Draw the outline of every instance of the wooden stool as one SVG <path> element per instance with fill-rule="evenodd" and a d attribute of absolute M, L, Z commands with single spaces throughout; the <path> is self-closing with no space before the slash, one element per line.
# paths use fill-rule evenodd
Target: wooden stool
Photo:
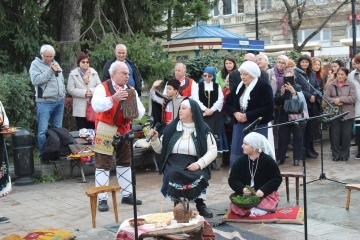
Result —
<path fill-rule="evenodd" d="M 112 197 L 114 209 L 114 211 L 116 223 L 118 222 L 118 212 L 117 208 L 116 191 L 118 191 L 122 188 L 119 186 L 99 186 L 101 187 L 96 187 L 90 188 L 86 190 L 86 194 L 89 198 L 90 196 L 91 213 L 92 217 L 92 222 L 93 228 L 96 228 L 96 223 L 95 218 L 96 220 L 97 202 L 97 196 L 99 193 L 112 192 Z"/>
<path fill-rule="evenodd" d="M 299 205 L 299 186 L 300 188 L 299 179 L 301 177 L 303 177 L 303 175 L 302 173 L 294 172 L 282 172 L 281 174 L 285 179 L 286 186 L 287 202 L 289 202 L 289 177 L 294 177 L 296 182 L 296 205 Z"/>
<path fill-rule="evenodd" d="M 346 210 L 348 210 L 349 209 L 350 201 L 351 190 L 354 189 L 352 190 L 356 190 L 360 191 L 360 184 L 348 184 L 344 187 L 347 189 L 348 189 L 347 194 L 346 206 Z"/>

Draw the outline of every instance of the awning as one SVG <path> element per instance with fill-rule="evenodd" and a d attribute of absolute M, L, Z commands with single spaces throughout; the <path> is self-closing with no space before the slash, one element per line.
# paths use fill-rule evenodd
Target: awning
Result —
<path fill-rule="evenodd" d="M 346 39 L 340 39 L 340 42 L 342 46 L 351 46 L 352 48 L 353 44 L 353 40 L 352 38 L 348 38 Z M 360 46 L 360 38 L 356 38 L 356 43 L 357 47 Z"/>
<path fill-rule="evenodd" d="M 253 51 L 264 51 L 264 41 L 260 40 L 243 40 L 227 38 L 222 38 L 222 49 L 234 50 Z"/>
<path fill-rule="evenodd" d="M 293 45 L 294 44 L 281 44 L 279 45 L 265 45 L 265 53 L 278 52 L 287 50 L 290 51 L 294 48 Z M 303 51 L 317 50 L 321 50 L 322 49 L 322 45 L 321 42 L 308 42 L 302 50 Z M 298 44 L 301 45 L 301 43 Z"/>

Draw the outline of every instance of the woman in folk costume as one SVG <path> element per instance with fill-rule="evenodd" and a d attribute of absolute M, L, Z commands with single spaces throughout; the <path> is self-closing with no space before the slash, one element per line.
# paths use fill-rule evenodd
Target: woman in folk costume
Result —
<path fill-rule="evenodd" d="M 233 89 L 227 98 L 224 106 L 226 111 L 229 116 L 233 116 L 235 119 L 235 123 L 233 129 L 233 133 L 231 149 L 230 164 L 230 169 L 236 160 L 243 155 L 243 150 L 238 145 L 243 141 L 244 135 L 243 130 L 260 117 L 263 117 L 257 126 L 258 128 L 267 127 L 269 122 L 273 120 L 274 105 L 274 101 L 272 89 L 269 83 L 265 80 L 259 78 L 261 74 L 260 70 L 257 64 L 251 61 L 246 61 L 239 68 L 240 75 L 242 80 L 238 86 L 239 87 Z M 268 129 L 267 128 L 256 131 L 268 138 Z"/>
<path fill-rule="evenodd" d="M 0 134 L 0 198 L 6 196 L 11 190 L 11 180 L 10 176 L 9 169 L 8 157 L 5 143 L 3 134 Z M 0 123 L 1 131 L 5 131 L 9 129 L 9 121 L 4 108 L 1 102 L 0 103 Z M 0 212 L 0 224 L 2 223 L 6 223 L 10 221 L 9 218 L 2 216 Z"/>
<path fill-rule="evenodd" d="M 216 73 L 214 68 L 209 66 L 204 69 L 202 77 L 199 82 L 198 86 L 199 92 L 199 104 L 200 108 L 203 112 L 202 114 L 205 122 L 207 123 L 212 130 L 213 134 L 217 136 L 220 140 L 218 146 L 218 152 L 228 151 L 228 149 L 223 121 L 223 118 L 221 112 L 223 105 L 224 97 L 221 88 L 219 84 L 215 83 Z M 219 170 L 215 160 L 211 163 L 211 168 L 215 170 Z"/>
<path fill-rule="evenodd" d="M 182 198 L 195 201 L 197 209 L 202 216 L 210 218 L 214 216 L 204 203 L 206 199 L 206 189 L 209 185 L 208 181 L 211 176 L 211 172 L 208 166 L 215 158 L 217 154 L 217 148 L 215 139 L 210 128 L 203 120 L 202 113 L 197 102 L 190 99 L 184 99 L 180 106 L 178 117 L 165 129 L 161 139 L 158 138 L 158 132 L 154 130 L 150 130 L 149 135 L 152 136 L 151 145 L 156 153 L 161 153 L 160 162 L 160 174 L 164 174 L 161 191 L 165 198 L 178 202 Z"/>
<path fill-rule="evenodd" d="M 250 209 L 243 209 L 231 203 L 230 206 L 231 211 L 243 217 L 248 215 L 253 216 L 259 216 L 264 215 L 270 212 L 275 212 L 280 199 L 279 195 L 277 191 L 282 181 L 282 177 L 276 161 L 274 152 L 267 139 L 263 135 L 253 132 L 245 136 L 242 146 L 244 154 L 234 164 L 228 180 L 229 186 L 239 195 L 251 195 L 250 190 L 246 188 L 247 185 L 254 189 L 256 196 L 261 198 L 259 205 Z"/>

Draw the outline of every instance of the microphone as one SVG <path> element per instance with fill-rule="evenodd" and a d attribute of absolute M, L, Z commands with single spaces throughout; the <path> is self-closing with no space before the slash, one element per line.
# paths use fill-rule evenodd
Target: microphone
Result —
<path fill-rule="evenodd" d="M 345 112 L 331 118 L 328 118 L 326 121 L 326 123 L 331 123 L 335 121 L 339 120 L 349 113 L 349 111 L 348 111 L 346 112 Z"/>
<path fill-rule="evenodd" d="M 55 71 L 54 73 L 57 78 L 59 75 L 60 72 L 61 74 L 61 70 L 57 70 L 59 71 Z M 55 62 L 53 58 L 52 62 Z M 52 70 L 52 65 L 51 68 Z"/>
<path fill-rule="evenodd" d="M 158 129 L 161 125 L 161 123 L 157 122 L 153 128 L 153 130 L 157 131 Z M 148 136 L 146 139 L 146 142 L 149 142 L 151 140 L 152 136 Z"/>
<path fill-rule="evenodd" d="M 243 133 L 246 135 L 247 134 L 254 129 L 257 125 L 262 119 L 262 117 L 260 117 L 257 119 L 248 126 L 247 127 L 243 129 Z"/>

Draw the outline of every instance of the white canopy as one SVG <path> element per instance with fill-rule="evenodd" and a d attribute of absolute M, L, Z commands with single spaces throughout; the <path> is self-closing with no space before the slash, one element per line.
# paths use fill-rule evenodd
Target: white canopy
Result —
<path fill-rule="evenodd" d="M 353 40 L 352 38 L 348 38 L 346 39 L 340 39 L 340 42 L 342 46 L 353 46 Z M 356 38 L 356 45 L 359 46 L 360 46 L 360 38 Z"/>
<path fill-rule="evenodd" d="M 291 51 L 293 48 L 293 44 L 281 44 L 279 45 L 265 45 L 265 51 L 266 55 L 268 53 L 284 51 Z M 321 50 L 322 48 L 322 46 L 321 42 L 308 42 L 302 50 L 303 51 L 317 50 Z M 301 43 L 298 44 L 301 45 Z"/>

